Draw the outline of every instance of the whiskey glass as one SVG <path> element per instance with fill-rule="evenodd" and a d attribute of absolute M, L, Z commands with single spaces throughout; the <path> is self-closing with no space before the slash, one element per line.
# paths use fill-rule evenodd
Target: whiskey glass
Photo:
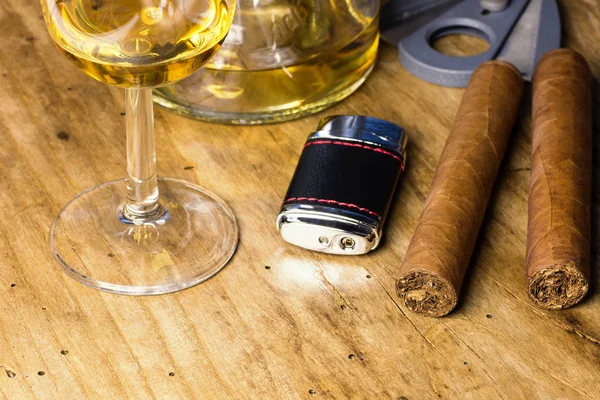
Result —
<path fill-rule="evenodd" d="M 126 134 L 127 174 L 125 179 L 105 183 L 84 191 L 68 203 L 59 213 L 51 228 L 49 244 L 55 258 L 70 276 L 89 286 L 114 293 L 140 295 L 169 293 L 195 285 L 214 275 L 229 261 L 236 248 L 239 234 L 234 215 L 226 203 L 206 189 L 179 179 L 157 177 L 153 119 L 152 89 L 183 79 L 198 69 L 219 49 L 230 28 L 235 8 L 235 0 L 41 0 L 44 17 L 50 36 L 59 50 L 81 70 L 98 81 L 126 89 Z"/>

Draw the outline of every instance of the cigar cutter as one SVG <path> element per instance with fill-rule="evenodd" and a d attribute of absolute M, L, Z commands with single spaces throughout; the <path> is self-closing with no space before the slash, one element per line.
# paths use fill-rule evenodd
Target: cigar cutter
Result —
<path fill-rule="evenodd" d="M 277 219 L 277 228 L 285 241 L 307 249 L 331 254 L 352 255 L 364 254 L 376 248 L 380 242 L 383 224 L 399 177 L 405 166 L 407 136 L 401 127 L 387 121 L 365 116 L 331 116 L 322 120 L 306 142 Z"/>
<path fill-rule="evenodd" d="M 398 46 L 398 54 L 401 62 L 407 71 L 420 78 L 438 85 L 457 87 L 466 87 L 472 74 L 481 63 L 495 59 L 505 60 L 517 67 L 526 81 L 531 81 L 537 63 L 543 54 L 560 47 L 561 41 L 561 24 L 559 8 L 555 0 L 390 0 L 381 9 L 380 27 L 382 38 L 390 43 Z M 462 34 L 479 37 L 488 42 L 489 48 L 480 54 L 465 57 L 458 57 L 440 53 L 430 45 L 440 38 L 452 34 Z"/>

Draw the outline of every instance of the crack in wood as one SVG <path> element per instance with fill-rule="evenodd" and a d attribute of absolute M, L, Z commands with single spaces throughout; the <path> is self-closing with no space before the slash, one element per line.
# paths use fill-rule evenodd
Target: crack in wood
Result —
<path fill-rule="evenodd" d="M 452 330 L 446 323 L 442 322 L 443 325 L 470 351 L 485 365 L 490 368 L 492 368 L 479 354 Z M 507 399 L 503 396 L 498 388 L 498 384 L 497 383 L 488 372 L 485 368 L 483 371 L 484 373 L 492 383 L 495 391 L 497 392 L 501 399 Z M 516 385 L 515 385 L 520 392 L 523 397 L 524 397 L 522 392 L 520 388 Z M 514 381 L 511 376 L 511 380 Z"/>

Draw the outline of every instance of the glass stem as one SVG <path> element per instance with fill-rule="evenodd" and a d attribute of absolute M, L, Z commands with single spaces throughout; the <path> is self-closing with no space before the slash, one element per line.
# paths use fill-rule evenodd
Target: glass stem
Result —
<path fill-rule="evenodd" d="M 156 161 L 152 93 L 152 89 L 141 89 L 134 88 L 126 90 L 126 125 L 127 147 L 127 199 L 122 212 L 124 218 L 129 222 L 137 224 L 154 221 L 162 217 L 165 211 L 159 202 L 159 193 L 157 184 Z"/>

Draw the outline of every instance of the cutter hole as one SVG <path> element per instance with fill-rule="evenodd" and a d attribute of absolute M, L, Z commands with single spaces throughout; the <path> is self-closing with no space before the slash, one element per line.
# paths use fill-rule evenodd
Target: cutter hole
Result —
<path fill-rule="evenodd" d="M 490 14 L 490 10 L 486 9 L 484 9 L 481 11 L 481 15 L 485 15 L 483 16 Z"/>
<path fill-rule="evenodd" d="M 438 30 L 430 37 L 430 44 L 432 48 L 440 53 L 451 56 L 460 57 L 468 57 L 477 55 L 483 53 L 488 50 L 490 46 L 487 35 L 482 31 L 475 28 L 464 26 L 458 26 Z"/>

